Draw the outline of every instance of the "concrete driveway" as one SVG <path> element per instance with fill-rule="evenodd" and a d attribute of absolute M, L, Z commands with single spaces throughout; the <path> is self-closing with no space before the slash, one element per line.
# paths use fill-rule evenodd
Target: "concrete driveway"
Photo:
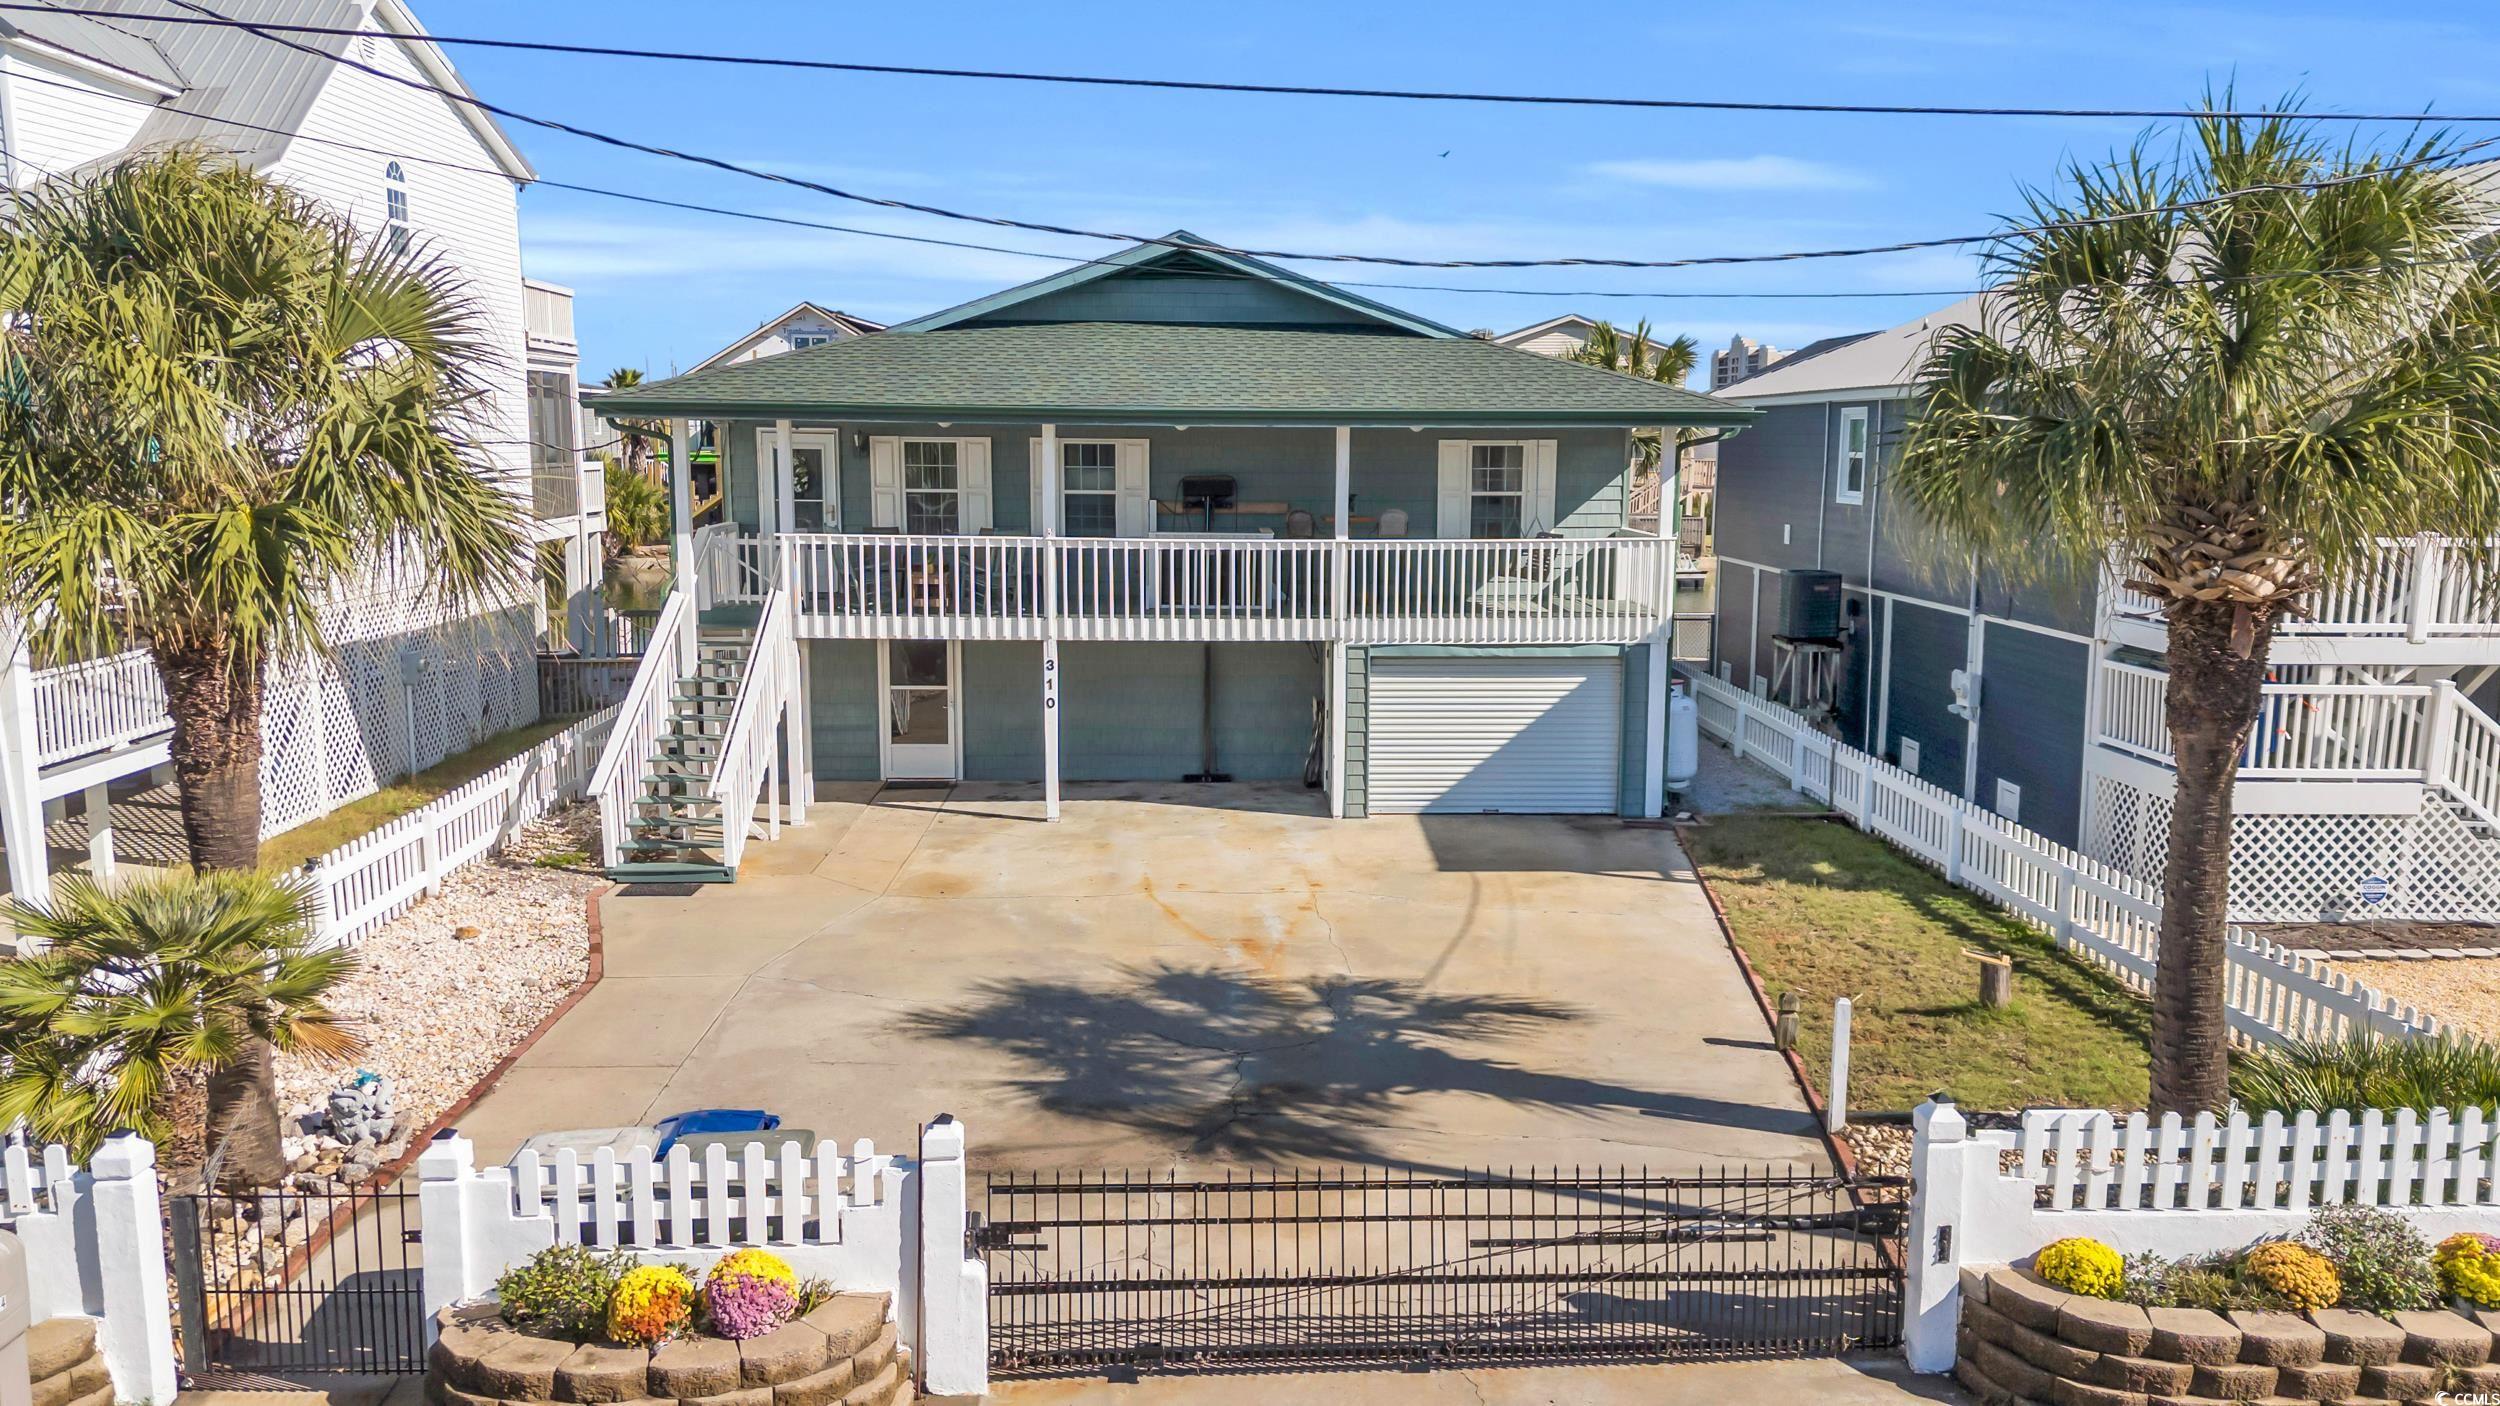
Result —
<path fill-rule="evenodd" d="M 603 900 L 606 977 L 463 1122 L 494 1160 L 534 1130 L 639 1122 L 695 1105 L 765 1106 L 826 1136 L 907 1150 L 916 1124 L 949 1111 L 967 1123 L 976 1162 L 995 1168 L 1200 1166 L 1257 1162 L 1342 1162 L 1417 1168 L 1824 1162 L 1801 1102 L 1671 834 L 1603 819 L 1433 816 L 1330 822 L 1309 792 L 1285 786 L 1071 786 L 1059 824 L 1043 824 L 1033 788 L 966 784 L 947 790 L 852 790 L 773 842 L 752 842 L 737 885 L 655 893 L 629 889 Z"/>

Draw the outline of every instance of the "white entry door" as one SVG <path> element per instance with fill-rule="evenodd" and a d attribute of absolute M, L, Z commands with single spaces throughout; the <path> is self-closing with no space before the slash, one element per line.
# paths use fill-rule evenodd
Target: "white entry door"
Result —
<path fill-rule="evenodd" d="M 838 431 L 793 431 L 790 437 L 792 462 L 786 469 L 792 480 L 792 524 L 777 524 L 777 530 L 797 532 L 828 532 L 840 530 Z M 757 429 L 757 464 L 769 467 L 761 477 L 762 496 L 770 505 L 761 508 L 760 517 L 769 521 L 777 515 L 779 480 L 785 470 L 778 462 L 778 433 L 771 425 Z"/>
<path fill-rule="evenodd" d="M 1620 660 L 1612 657 L 1458 657 L 1374 658 L 1369 675 L 1367 795 L 1371 813 L 1613 813 L 1617 811 L 1622 717 Z"/>
<path fill-rule="evenodd" d="M 959 645 L 947 641 L 888 640 L 880 645 L 880 694 L 884 709 L 882 728 L 882 776 L 889 780 L 957 779 L 960 775 L 961 739 Z"/>

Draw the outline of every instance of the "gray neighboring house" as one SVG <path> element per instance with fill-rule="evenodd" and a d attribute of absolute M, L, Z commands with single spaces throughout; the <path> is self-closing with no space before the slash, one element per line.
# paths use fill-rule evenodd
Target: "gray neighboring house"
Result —
<path fill-rule="evenodd" d="M 1762 416 L 1720 444 L 1715 530 L 1719 572 L 1711 672 L 1735 686 L 1825 715 L 1837 736 L 2036 831 L 2131 871 L 2154 877 L 2166 852 L 2171 774 L 2162 712 L 2164 627 L 2152 603 L 2107 580 L 2024 586 L 1948 547 L 1892 490 L 1890 471 L 1910 415 L 1913 371 L 1938 330 L 1983 316 L 1983 294 L 1891 328 L 1816 342 L 1715 394 Z M 2234 906 L 2244 916 L 2292 920 L 2351 910 L 2371 878 L 2442 899 L 2416 903 L 2414 916 L 2500 915 L 2500 780 L 2475 761 L 2500 734 L 2500 610 L 2476 594 L 2437 540 L 2394 543 L 2368 579 L 2322 597 L 2275 642 L 2269 702 L 2238 784 Z M 1839 655 L 1821 681 L 1808 676 L 1780 636 L 1781 604 L 1793 570 L 1837 572 L 1842 588 Z"/>

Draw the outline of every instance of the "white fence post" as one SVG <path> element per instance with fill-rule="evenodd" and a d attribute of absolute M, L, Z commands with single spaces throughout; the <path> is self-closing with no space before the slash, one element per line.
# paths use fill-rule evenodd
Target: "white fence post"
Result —
<path fill-rule="evenodd" d="M 170 1403 L 179 1391 L 167 1281 L 163 1218 L 154 1144 L 131 1133 L 120 1133 L 107 1140 L 90 1161 L 92 1184 L 89 1194 L 94 1220 L 95 1260 L 102 1311 L 98 1342 L 114 1382 L 117 1400 Z"/>
<path fill-rule="evenodd" d="M 1949 1098 L 1939 1093 L 1914 1111 L 1904 1318 L 1904 1351 L 1912 1371 L 1937 1374 L 1953 1369 L 1961 1298 L 1961 1266 L 2000 1263 L 2032 1251 L 2032 1184 L 1998 1175 L 1999 1143 L 1970 1137 L 1967 1123 Z"/>
<path fill-rule="evenodd" d="M 555 1243 L 553 1217 L 516 1215 L 509 1171 L 500 1167 L 480 1173 L 473 1166 L 474 1145 L 454 1132 L 445 1132 L 432 1141 L 418 1159 L 420 1214 L 425 1236 L 421 1286 L 428 1343 L 435 1337 L 434 1315 L 446 1307 L 488 1292 L 506 1268 Z"/>
<path fill-rule="evenodd" d="M 918 1242 L 920 1267 L 919 1361 L 924 1391 L 934 1396 L 979 1396 L 987 1391 L 986 1265 L 968 1252 L 968 1196 L 964 1127 L 947 1114 L 923 1129 L 919 1169 Z"/>
<path fill-rule="evenodd" d="M 1843 996 L 1834 1001 L 1830 1072 L 1826 1095 L 1825 1128 L 1835 1136 L 1844 1130 L 1847 1116 L 1852 1004 L 1850 997 Z"/>

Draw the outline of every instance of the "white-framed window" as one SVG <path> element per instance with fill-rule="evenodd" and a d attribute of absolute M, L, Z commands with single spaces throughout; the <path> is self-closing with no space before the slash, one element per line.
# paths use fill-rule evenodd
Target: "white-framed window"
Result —
<path fill-rule="evenodd" d="M 1118 445 L 1110 441 L 1066 441 L 1060 443 L 1062 483 L 1061 521 L 1063 533 L 1070 536 L 1109 537 L 1118 535 Z"/>
<path fill-rule="evenodd" d="M 1834 500 L 1843 504 L 1862 504 L 1864 499 L 1869 451 L 1869 412 L 1866 406 L 1842 408 L 1839 419 L 1834 482 Z"/>
<path fill-rule="evenodd" d="M 1475 538 L 1516 538 L 1524 536 L 1529 519 L 1527 446 L 1522 442 L 1476 442 L 1469 445 L 1469 536 Z"/>
<path fill-rule="evenodd" d="M 800 350 L 829 343 L 836 339 L 833 333 L 826 331 L 793 331 L 788 334 L 786 339 L 791 350 Z"/>
<path fill-rule="evenodd" d="M 385 244 L 393 254 L 405 250 L 410 238 L 409 217 L 409 198 L 403 169 L 397 161 L 387 163 L 384 175 L 385 223 Z"/>
<path fill-rule="evenodd" d="M 960 531 L 962 478 L 958 441 L 906 439 L 900 445 L 903 498 L 902 528 L 911 533 L 951 534 Z"/>

